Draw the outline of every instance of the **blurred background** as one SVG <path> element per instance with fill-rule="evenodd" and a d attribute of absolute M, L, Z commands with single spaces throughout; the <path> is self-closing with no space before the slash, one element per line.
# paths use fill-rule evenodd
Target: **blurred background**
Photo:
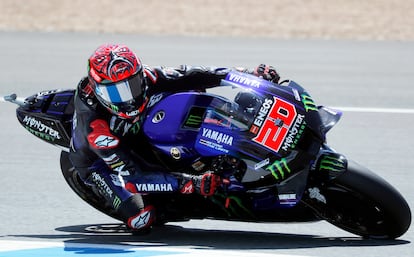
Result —
<path fill-rule="evenodd" d="M 86 1 L 78 0 L 0 0 L 0 9 L 2 13 L 0 17 L 0 31 L 69 31 L 119 33 L 151 35 L 223 36 L 266 37 L 285 39 L 337 39 L 360 40 L 414 40 L 414 0 L 278 0 L 262 1 L 240 0 L 148 0 L 90 0 Z"/>

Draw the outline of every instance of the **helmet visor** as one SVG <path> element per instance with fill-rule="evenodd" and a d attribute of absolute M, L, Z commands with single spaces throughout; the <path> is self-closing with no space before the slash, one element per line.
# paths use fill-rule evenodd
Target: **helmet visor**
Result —
<path fill-rule="evenodd" d="M 106 103 L 109 104 L 120 105 L 135 102 L 135 101 L 139 102 L 143 95 L 143 73 L 139 72 L 127 79 L 112 83 L 106 83 L 104 82 L 100 83 L 96 83 L 95 92 L 98 97 Z"/>

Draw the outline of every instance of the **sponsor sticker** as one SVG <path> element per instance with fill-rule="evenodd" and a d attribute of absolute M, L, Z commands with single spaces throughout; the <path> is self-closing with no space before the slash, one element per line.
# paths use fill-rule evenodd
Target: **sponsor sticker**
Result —
<path fill-rule="evenodd" d="M 173 189 L 172 184 L 168 183 L 160 184 L 146 183 L 142 183 L 144 184 L 136 184 L 137 191 L 140 192 L 169 192 L 173 191 Z"/>
<path fill-rule="evenodd" d="M 45 124 L 41 121 L 36 119 L 36 118 L 26 115 L 23 120 L 24 121 L 21 122 L 25 124 L 27 129 L 32 132 L 32 133 L 37 132 L 40 134 L 44 135 L 44 138 L 50 138 L 50 141 L 54 141 L 56 139 L 61 139 L 59 132 L 55 130 L 51 127 Z"/>
<path fill-rule="evenodd" d="M 118 145 L 119 141 L 117 138 L 110 136 L 105 135 L 101 135 L 97 137 L 96 138 L 94 141 L 95 146 L 98 148 L 112 148 Z"/>
<path fill-rule="evenodd" d="M 274 96 L 272 100 L 268 99 L 268 100 L 264 102 L 250 130 L 250 131 L 256 135 L 252 140 L 257 143 L 264 146 L 269 149 L 275 152 L 279 152 L 287 135 L 297 116 L 297 112 L 294 105 L 280 98 Z M 257 130 L 257 134 L 255 133 Z"/>
<path fill-rule="evenodd" d="M 256 88 L 260 88 L 260 80 L 256 77 L 252 76 L 254 75 L 240 73 L 238 72 L 230 72 L 226 78 L 227 81 L 245 86 Z"/>
<path fill-rule="evenodd" d="M 202 127 L 199 133 L 196 146 L 206 151 L 215 152 L 219 154 L 225 153 L 225 154 L 229 153 L 235 142 L 235 136 L 230 134 L 226 131 L 221 130 L 216 127 Z"/>

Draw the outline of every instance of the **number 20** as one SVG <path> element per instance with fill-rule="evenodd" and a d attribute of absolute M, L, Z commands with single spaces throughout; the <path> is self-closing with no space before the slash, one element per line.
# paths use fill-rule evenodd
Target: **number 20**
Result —
<path fill-rule="evenodd" d="M 280 98 L 274 97 L 274 104 L 270 110 L 257 136 L 252 140 L 276 152 L 278 152 L 283 143 L 283 142 L 287 135 L 291 126 L 293 123 L 297 115 L 294 105 Z"/>

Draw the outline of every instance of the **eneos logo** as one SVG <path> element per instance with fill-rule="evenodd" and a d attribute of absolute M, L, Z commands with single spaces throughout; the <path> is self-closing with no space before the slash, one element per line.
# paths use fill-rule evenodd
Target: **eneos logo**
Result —
<path fill-rule="evenodd" d="M 273 96 L 273 105 L 269 106 L 270 102 L 269 100 L 265 101 L 258 116 L 259 120 L 256 119 L 253 125 L 250 130 L 252 133 L 257 134 L 252 140 L 260 144 L 273 151 L 278 152 L 282 145 L 288 133 L 290 128 L 294 122 L 297 115 L 297 112 L 294 105 L 282 99 Z M 268 114 L 263 120 L 263 113 L 268 113 Z"/>

